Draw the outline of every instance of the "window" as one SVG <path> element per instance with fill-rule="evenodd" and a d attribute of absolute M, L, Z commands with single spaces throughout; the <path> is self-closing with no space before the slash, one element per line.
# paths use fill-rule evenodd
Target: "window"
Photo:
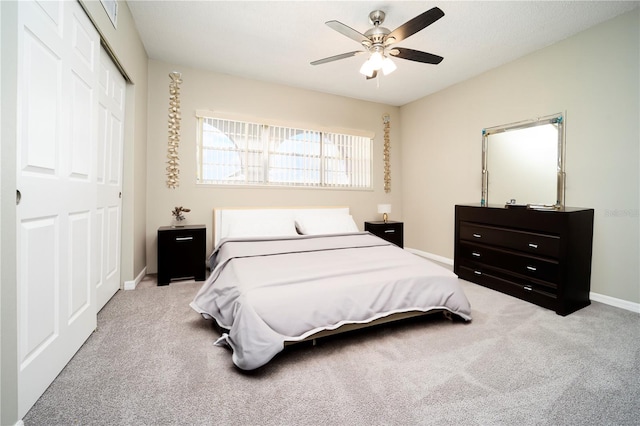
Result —
<path fill-rule="evenodd" d="M 371 189 L 371 159 L 372 141 L 370 137 L 302 129 L 209 117 L 198 116 L 198 183 L 225 185 L 263 185 L 334 188 Z"/>

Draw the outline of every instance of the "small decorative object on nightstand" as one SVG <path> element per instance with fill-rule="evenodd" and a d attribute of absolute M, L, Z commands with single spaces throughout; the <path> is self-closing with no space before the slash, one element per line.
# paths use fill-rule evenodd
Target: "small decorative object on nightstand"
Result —
<path fill-rule="evenodd" d="M 204 281 L 206 272 L 206 225 L 186 225 L 179 227 L 166 226 L 158 228 L 158 285 L 167 285 L 173 279 L 193 278 L 198 281 Z"/>
<path fill-rule="evenodd" d="M 191 211 L 189 208 L 185 208 L 181 206 L 176 206 L 172 212 L 171 211 L 173 218 L 173 223 L 172 227 L 184 227 L 185 223 L 184 222 L 186 218 L 185 217 L 183 213 L 187 213 Z"/>
<path fill-rule="evenodd" d="M 364 230 L 369 232 L 394 244 L 403 249 L 403 222 L 391 221 L 383 222 L 385 221 L 373 221 L 369 222 L 365 222 Z"/>
<path fill-rule="evenodd" d="M 386 223 L 388 222 L 388 214 L 391 213 L 391 205 L 389 204 L 380 204 L 377 206 L 378 212 L 378 213 L 383 215 L 383 222 Z"/>

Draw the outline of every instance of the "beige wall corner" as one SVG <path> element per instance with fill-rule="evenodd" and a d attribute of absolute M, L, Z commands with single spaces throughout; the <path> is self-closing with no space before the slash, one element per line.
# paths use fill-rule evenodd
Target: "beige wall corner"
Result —
<path fill-rule="evenodd" d="M 454 205 L 481 202 L 481 130 L 485 128 L 560 112 L 566 113 L 566 206 L 595 208 L 595 217 L 591 291 L 635 303 L 640 302 L 640 272 L 637 265 L 640 254 L 639 185 L 639 113 L 639 8 L 560 42 L 437 93 L 402 107 L 402 166 L 404 170 L 403 203 L 407 246 L 449 258 L 453 257 L 454 229 Z"/>

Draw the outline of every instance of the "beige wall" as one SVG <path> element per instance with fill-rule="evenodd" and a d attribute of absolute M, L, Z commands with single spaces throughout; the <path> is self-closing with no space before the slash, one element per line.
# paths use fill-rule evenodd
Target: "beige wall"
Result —
<path fill-rule="evenodd" d="M 146 124 L 147 112 L 147 56 L 127 4 L 122 1 L 118 1 L 118 13 L 117 28 L 113 26 L 100 2 L 83 0 L 80 2 L 94 23 L 102 38 L 131 82 L 126 89 L 123 179 L 121 277 L 121 281 L 132 281 L 146 267 L 146 154 L 147 128 Z"/>
<path fill-rule="evenodd" d="M 481 193 L 481 129 L 559 112 L 566 112 L 566 205 L 595 208 L 595 218 L 591 290 L 596 293 L 636 303 L 640 302 L 639 239 L 639 150 L 640 142 L 639 119 L 639 9 L 629 13 L 484 74 L 402 107 L 402 162 L 404 181 L 402 197 L 407 246 L 449 258 L 453 258 L 454 204 L 479 203 Z"/>
<path fill-rule="evenodd" d="M 214 73 L 151 60 L 149 64 L 149 91 L 147 187 L 147 262 L 148 272 L 157 272 L 157 228 L 171 224 L 171 210 L 177 205 L 192 209 L 187 215 L 187 223 L 207 225 L 207 253 L 212 249 L 212 208 L 217 207 L 269 206 L 349 206 L 356 222 L 362 230 L 364 220 L 378 220 L 377 203 L 391 203 L 393 208 L 391 218 L 400 219 L 402 215 L 400 197 L 402 182 L 400 159 L 398 108 L 384 105 Z M 374 131 L 374 191 L 357 191 L 302 189 L 228 188 L 196 184 L 196 124 L 195 113 L 196 109 L 203 109 L 303 124 L 315 124 L 321 126 Z M 181 182 L 178 189 L 166 188 L 167 119 L 169 72 L 178 71 L 182 73 L 181 98 L 182 117 L 180 154 L 181 170 Z M 383 189 L 383 126 L 382 117 L 386 112 L 391 116 L 392 172 L 392 191 L 386 195 Z"/>

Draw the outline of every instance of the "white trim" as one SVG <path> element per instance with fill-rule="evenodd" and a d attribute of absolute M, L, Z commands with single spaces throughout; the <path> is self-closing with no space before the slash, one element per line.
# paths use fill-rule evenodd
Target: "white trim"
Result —
<path fill-rule="evenodd" d="M 434 254 L 415 249 L 409 248 L 405 248 L 405 250 L 422 257 L 441 263 L 451 266 L 454 264 L 453 259 L 448 258 Z"/>
<path fill-rule="evenodd" d="M 304 129 L 313 130 L 321 132 L 332 133 L 347 134 L 353 136 L 363 137 L 374 140 L 376 132 L 367 130 L 338 127 L 324 126 L 303 122 L 297 122 L 267 118 L 262 118 L 248 115 L 218 111 L 214 111 L 202 109 L 198 109 L 195 113 L 195 118 L 210 118 L 235 121 L 240 121 L 257 124 L 273 126 L 287 127 L 297 129 Z"/>
<path fill-rule="evenodd" d="M 590 299 L 594 301 L 602 303 L 637 313 L 640 313 L 640 303 L 632 302 L 617 298 L 592 292 L 590 292 Z"/>
<path fill-rule="evenodd" d="M 598 302 L 637 313 L 640 313 L 640 303 L 632 302 L 592 292 L 590 292 L 590 300 Z M 405 248 L 405 250 L 425 258 L 449 265 L 453 267 L 453 260 L 445 257 L 415 249 Z"/>
<path fill-rule="evenodd" d="M 125 281 L 124 284 L 124 290 L 135 290 L 136 287 L 142 280 L 146 275 L 146 271 L 147 269 L 145 266 L 143 269 L 134 280 L 130 281 Z"/>
<path fill-rule="evenodd" d="M 101 3 L 113 26 L 117 29 L 118 4 L 117 0 L 100 0 Z"/>

